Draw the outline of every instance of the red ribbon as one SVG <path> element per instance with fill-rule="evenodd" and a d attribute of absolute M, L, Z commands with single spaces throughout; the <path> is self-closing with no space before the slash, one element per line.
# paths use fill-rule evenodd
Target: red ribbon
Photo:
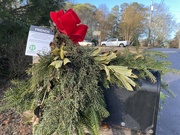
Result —
<path fill-rule="evenodd" d="M 64 33 L 65 34 L 75 43 L 77 43 L 83 41 L 85 37 L 88 27 L 86 25 L 82 24 L 80 24 L 81 21 L 75 12 L 71 9 L 70 9 L 66 12 L 62 11 L 64 10 L 60 10 L 57 12 L 50 12 L 50 16 L 52 20 L 56 25 L 56 26 L 60 32 Z"/>

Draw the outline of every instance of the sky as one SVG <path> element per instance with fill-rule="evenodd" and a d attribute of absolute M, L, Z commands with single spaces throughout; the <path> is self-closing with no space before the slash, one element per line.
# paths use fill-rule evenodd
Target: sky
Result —
<path fill-rule="evenodd" d="M 84 4 L 85 3 L 89 3 L 96 6 L 98 8 L 100 5 L 105 4 L 109 9 L 109 10 L 116 5 L 120 5 L 125 2 L 131 4 L 129 3 L 138 2 L 139 4 L 143 4 L 147 6 L 149 5 L 150 7 L 151 3 L 151 1 L 154 3 L 162 3 L 162 2 L 169 7 L 169 9 L 177 23 L 180 23 L 180 0 L 68 0 L 71 2 L 76 3 L 74 4 L 80 3 Z"/>

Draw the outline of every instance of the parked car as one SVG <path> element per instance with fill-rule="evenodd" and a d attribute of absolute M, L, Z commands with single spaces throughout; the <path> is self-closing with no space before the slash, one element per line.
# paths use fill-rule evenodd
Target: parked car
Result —
<path fill-rule="evenodd" d="M 121 41 L 117 39 L 119 38 L 112 38 L 110 39 L 106 40 L 108 41 L 103 41 L 101 42 L 101 46 L 117 46 L 121 47 L 121 46 L 125 47 L 129 45 L 128 41 Z"/>
<path fill-rule="evenodd" d="M 81 42 L 78 42 L 80 46 L 94 46 L 94 43 L 86 40 L 85 40 Z"/>

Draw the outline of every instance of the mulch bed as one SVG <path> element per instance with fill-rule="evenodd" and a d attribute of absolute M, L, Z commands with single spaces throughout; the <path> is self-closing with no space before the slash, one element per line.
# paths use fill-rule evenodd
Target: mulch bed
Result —
<path fill-rule="evenodd" d="M 22 119 L 19 114 L 18 114 L 12 110 L 8 110 L 1 113 L 0 114 L 0 135 L 32 135 L 32 128 L 30 124 L 27 124 L 22 121 Z"/>
<path fill-rule="evenodd" d="M 1 113 L 0 114 L 0 135 L 32 135 L 32 128 L 31 124 L 28 124 L 23 121 L 20 115 L 11 109 L 5 111 Z M 3 94 L 4 92 L 7 87 L 9 86 L 8 83 L 6 83 L 2 86 L 1 84 L 0 89 L 0 106 L 4 104 L 2 102 Z"/>

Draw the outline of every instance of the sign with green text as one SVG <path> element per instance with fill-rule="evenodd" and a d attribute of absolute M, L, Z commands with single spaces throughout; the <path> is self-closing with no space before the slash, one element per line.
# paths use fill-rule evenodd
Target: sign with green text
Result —
<path fill-rule="evenodd" d="M 46 54 L 50 52 L 50 45 L 49 47 L 50 41 L 51 43 L 54 37 L 54 33 L 51 29 L 43 27 L 31 25 L 30 28 L 28 36 L 28 40 L 27 41 L 25 55 L 34 56 L 38 56 L 38 54 L 42 55 Z"/>

